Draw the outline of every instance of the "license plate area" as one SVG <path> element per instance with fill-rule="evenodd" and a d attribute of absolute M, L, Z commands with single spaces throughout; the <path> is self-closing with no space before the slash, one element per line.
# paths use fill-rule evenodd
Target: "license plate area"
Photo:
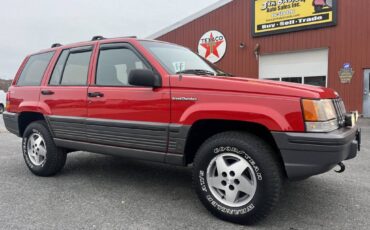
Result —
<path fill-rule="evenodd" d="M 345 126 L 348 127 L 352 128 L 356 126 L 357 123 L 359 118 L 359 114 L 358 111 L 356 111 L 349 113 L 345 114 Z"/>

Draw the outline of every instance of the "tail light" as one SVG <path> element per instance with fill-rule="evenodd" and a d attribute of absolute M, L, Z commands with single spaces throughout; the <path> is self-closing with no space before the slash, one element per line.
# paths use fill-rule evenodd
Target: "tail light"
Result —
<path fill-rule="evenodd" d="M 6 101 L 5 110 L 8 111 L 9 111 L 10 105 L 10 92 L 8 91 L 6 95 Z"/>

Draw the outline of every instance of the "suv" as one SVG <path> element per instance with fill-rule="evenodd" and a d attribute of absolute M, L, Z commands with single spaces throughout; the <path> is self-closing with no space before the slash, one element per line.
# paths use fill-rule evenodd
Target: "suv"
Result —
<path fill-rule="evenodd" d="M 355 113 L 346 113 L 343 103 L 336 92 L 330 89 L 296 84 L 235 77 L 219 69 L 184 47 L 164 42 L 126 38 L 107 39 L 95 36 L 92 41 L 63 46 L 56 44 L 50 48 L 26 57 L 17 74 L 7 95 L 7 111 L 3 116 L 7 129 L 23 139 L 22 146 L 25 162 L 31 172 L 39 176 L 50 176 L 59 172 L 65 164 L 67 153 L 80 150 L 184 166 L 192 165 L 194 186 L 199 199 L 211 213 L 222 219 L 241 224 L 252 224 L 265 217 L 278 201 L 284 180 L 298 180 L 329 171 L 339 164 L 343 172 L 344 166 L 341 162 L 355 157 L 360 145 L 360 132 L 356 125 L 357 117 Z"/>
<path fill-rule="evenodd" d="M 6 96 L 4 95 L 6 95 L 4 91 L 0 90 L 0 114 L 2 114 L 5 110 L 5 100 Z"/>

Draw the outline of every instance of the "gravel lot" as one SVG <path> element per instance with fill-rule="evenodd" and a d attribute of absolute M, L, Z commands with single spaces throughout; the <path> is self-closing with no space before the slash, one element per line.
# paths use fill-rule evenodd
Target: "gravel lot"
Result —
<path fill-rule="evenodd" d="M 24 164 L 21 152 L 20 139 L 5 131 L 1 115 L 0 118 L 0 229 L 289 229 L 370 229 L 370 120 L 362 120 L 363 134 L 363 148 L 358 157 L 346 163 L 347 171 L 341 175 L 331 172 L 299 182 L 287 183 L 280 203 L 270 217 L 256 226 L 250 227 L 240 226 L 221 221 L 210 215 L 198 200 L 191 187 L 191 169 L 133 160 L 123 159 L 84 152 L 73 153 L 69 155 L 66 166 L 60 175 L 49 178 L 39 178 L 30 173 Z"/>

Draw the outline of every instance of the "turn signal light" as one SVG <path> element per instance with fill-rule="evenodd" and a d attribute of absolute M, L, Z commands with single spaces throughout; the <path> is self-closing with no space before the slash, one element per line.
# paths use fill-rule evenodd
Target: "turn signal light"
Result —
<path fill-rule="evenodd" d="M 318 115 L 317 106 L 315 106 L 315 104 L 313 100 L 303 99 L 302 102 L 303 108 L 304 112 L 303 110 L 305 121 L 318 121 Z"/>

